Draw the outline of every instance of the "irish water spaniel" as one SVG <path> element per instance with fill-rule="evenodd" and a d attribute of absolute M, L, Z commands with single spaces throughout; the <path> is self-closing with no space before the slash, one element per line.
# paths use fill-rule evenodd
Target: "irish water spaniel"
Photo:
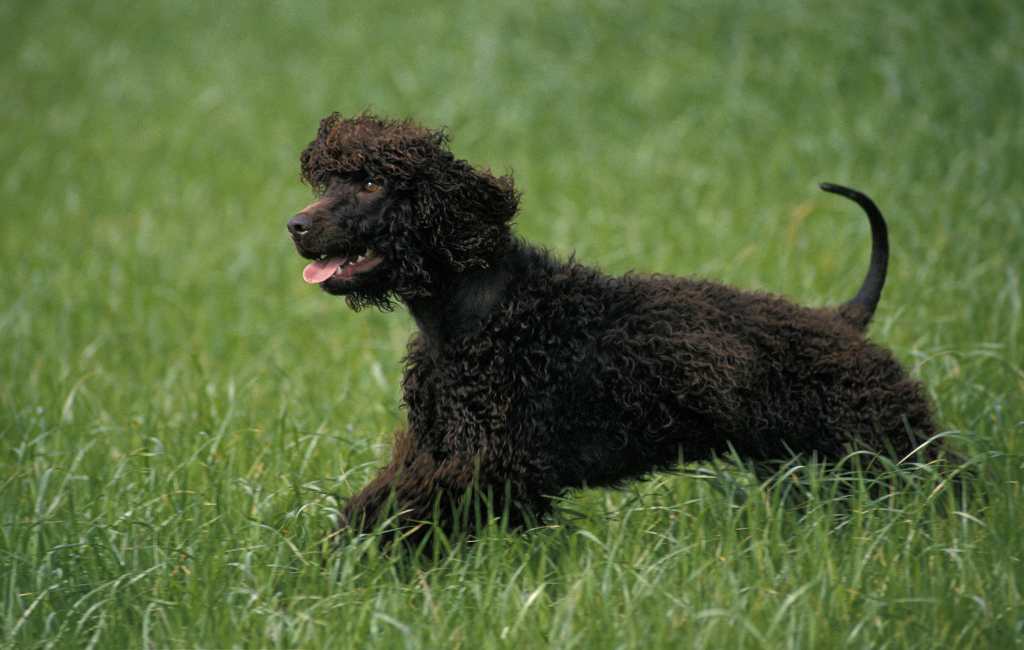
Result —
<path fill-rule="evenodd" d="M 454 157 L 447 149 L 448 135 L 409 121 L 387 120 L 366 114 L 351 119 L 329 115 L 301 157 L 302 175 L 319 198 L 287 222 L 298 253 L 311 261 L 302 277 L 331 294 L 344 296 L 350 308 L 407 306 L 420 329 L 410 341 L 402 385 L 408 422 L 395 432 L 392 459 L 343 509 L 343 527 L 369 531 L 383 514 L 394 514 L 400 532 L 435 519 L 448 528 L 467 494 L 489 493 L 495 513 L 505 512 L 513 527 L 549 511 L 552 497 L 586 486 L 615 486 L 688 461 L 704 461 L 731 451 L 754 461 L 789 459 L 795 454 L 837 461 L 853 450 L 866 448 L 900 460 L 937 431 L 925 391 L 889 352 L 863 337 L 884 283 L 888 254 L 886 226 L 874 203 L 856 191 L 826 183 L 822 189 L 854 199 L 868 214 L 874 238 L 870 269 L 858 295 L 837 309 L 803 307 L 776 296 L 747 292 L 704 279 L 635 274 L 613 277 L 571 259 L 564 261 L 517 238 L 509 227 L 520 201 L 511 176 L 498 177 Z"/>

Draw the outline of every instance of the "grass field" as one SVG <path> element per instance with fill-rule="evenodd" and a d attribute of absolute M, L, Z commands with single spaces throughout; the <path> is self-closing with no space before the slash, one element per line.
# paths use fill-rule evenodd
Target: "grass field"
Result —
<path fill-rule="evenodd" d="M 11 648 L 1012 648 L 1024 646 L 1024 308 L 1024 4 L 1013 0 L 700 2 L 536 1 L 223 2 L 14 0 L 0 6 L 0 645 Z M 944 428 L 980 470 L 960 498 L 939 473 L 910 467 L 884 496 L 857 484 L 845 498 L 835 495 L 836 476 L 809 465 L 761 487 L 744 467 L 705 465 L 628 488 L 568 495 L 556 517 L 526 534 L 505 532 L 497 523 L 435 558 L 379 553 L 370 538 L 323 561 L 318 546 L 337 495 L 352 494 L 384 458 L 399 409 L 400 360 L 413 326 L 406 313 L 358 313 L 306 284 L 283 225 L 311 196 L 299 180 L 298 156 L 323 116 L 367 109 L 450 127 L 456 155 L 514 176 L 525 195 L 517 229 L 529 239 L 618 273 L 632 269 L 709 276 L 821 306 L 851 297 L 867 268 L 868 223 L 853 205 L 815 189 L 820 180 L 848 184 L 875 197 L 890 221 L 894 260 L 871 336 L 895 351 L 930 387 Z"/>

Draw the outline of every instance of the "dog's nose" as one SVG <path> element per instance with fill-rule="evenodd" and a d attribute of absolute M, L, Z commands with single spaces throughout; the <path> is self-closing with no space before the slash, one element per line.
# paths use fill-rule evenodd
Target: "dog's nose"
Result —
<path fill-rule="evenodd" d="M 312 226 L 312 219 L 307 215 L 303 213 L 300 213 L 291 218 L 287 223 L 287 228 L 293 237 L 300 237 L 310 230 Z"/>

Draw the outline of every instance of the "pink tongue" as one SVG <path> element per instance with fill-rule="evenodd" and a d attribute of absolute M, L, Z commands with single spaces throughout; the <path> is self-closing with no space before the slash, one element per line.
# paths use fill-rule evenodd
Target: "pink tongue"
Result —
<path fill-rule="evenodd" d="M 340 266 L 349 260 L 345 257 L 334 257 L 314 262 L 305 267 L 303 273 L 303 277 L 306 282 L 315 284 L 323 282 L 332 276 Z"/>

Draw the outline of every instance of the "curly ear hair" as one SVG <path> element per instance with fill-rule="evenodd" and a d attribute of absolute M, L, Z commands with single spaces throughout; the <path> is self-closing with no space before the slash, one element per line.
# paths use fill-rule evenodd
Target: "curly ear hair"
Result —
<path fill-rule="evenodd" d="M 455 159 L 448 151 L 439 149 L 434 162 L 426 172 L 430 180 L 416 187 L 414 209 L 428 250 L 436 250 L 444 253 L 455 269 L 460 270 L 468 266 L 486 266 L 491 253 L 505 249 L 511 237 L 510 223 L 518 210 L 519 194 L 514 188 L 512 175 L 507 175 L 497 178 L 487 171 L 477 170 L 464 161 Z"/>
<path fill-rule="evenodd" d="M 411 120 L 391 120 L 364 113 L 354 119 L 344 119 L 336 112 L 321 121 L 316 137 L 301 155 L 302 177 L 318 193 L 323 193 L 332 175 L 350 175 L 384 182 L 393 195 L 404 198 L 400 211 L 403 215 L 400 231 L 408 235 L 411 231 L 420 238 L 421 250 L 438 251 L 458 270 L 471 266 L 485 266 L 491 253 L 504 247 L 511 237 L 510 224 L 518 209 L 519 195 L 510 174 L 497 178 L 486 170 L 477 170 L 466 162 L 455 158 L 446 148 L 450 137 L 442 130 L 432 131 Z"/>

